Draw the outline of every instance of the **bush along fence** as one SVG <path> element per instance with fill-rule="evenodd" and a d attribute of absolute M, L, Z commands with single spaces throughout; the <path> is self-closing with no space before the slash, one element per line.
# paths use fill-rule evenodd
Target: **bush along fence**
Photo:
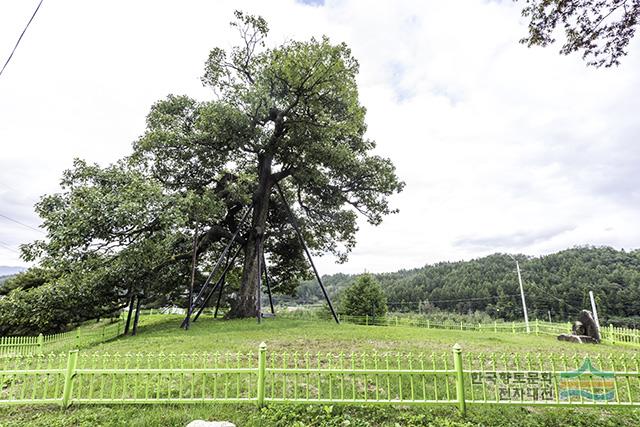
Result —
<path fill-rule="evenodd" d="M 67 407 L 72 404 L 183 403 L 248 403 L 260 406 L 283 403 L 311 404 L 406 405 L 456 405 L 463 413 L 468 405 L 581 406 L 639 407 L 640 403 L 639 358 L 635 355 L 581 357 L 577 356 L 540 354 L 464 354 L 457 343 L 449 354 L 391 354 L 387 353 L 323 354 L 269 352 L 263 343 L 256 353 L 242 354 L 218 353 L 196 354 L 89 354 L 73 350 L 66 354 L 4 358 L 0 371 L 0 405 L 17 404 L 55 404 Z"/>
<path fill-rule="evenodd" d="M 85 347 L 110 340 L 122 334 L 124 330 L 123 319 L 120 318 L 115 322 L 109 324 L 99 325 L 92 325 L 92 327 L 78 328 L 74 330 L 62 333 L 48 335 L 4 337 L 0 337 L 0 356 L 39 354 L 58 352 L 63 352 L 72 349 L 76 349 Z"/>
<path fill-rule="evenodd" d="M 421 327 L 429 329 L 442 329 L 466 331 L 482 331 L 487 332 L 521 334 L 526 333 L 526 323 L 520 322 L 467 323 L 461 322 L 435 322 L 423 317 L 411 316 L 399 316 L 389 315 L 380 317 L 366 316 L 357 316 L 339 315 L 340 322 L 372 326 L 402 326 Z M 609 325 L 601 327 L 601 337 L 603 341 L 613 344 L 619 344 L 640 345 L 640 329 L 620 328 Z M 553 323 L 536 319 L 530 322 L 530 333 L 537 335 L 557 335 L 571 332 L 572 325 L 570 322 L 564 323 Z"/>

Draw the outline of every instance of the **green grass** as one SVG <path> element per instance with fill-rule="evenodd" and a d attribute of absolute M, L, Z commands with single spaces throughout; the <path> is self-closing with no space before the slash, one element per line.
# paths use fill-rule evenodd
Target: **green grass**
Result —
<path fill-rule="evenodd" d="M 465 352 L 531 353 L 604 354 L 628 354 L 637 351 L 632 348 L 607 345 L 582 345 L 559 342 L 553 337 L 502 333 L 444 330 L 403 327 L 377 327 L 284 319 L 267 319 L 260 325 L 254 320 L 225 321 L 202 317 L 188 332 L 179 328 L 182 317 L 154 315 L 142 317 L 138 336 L 120 338 L 82 350 L 82 352 L 139 353 L 256 352 L 260 342 L 266 342 L 270 351 L 338 353 L 361 352 L 449 352 L 455 343 L 460 343 Z M 0 407 L 0 426 L 184 426 L 192 419 L 228 420 L 239 426 L 450 426 L 599 426 L 640 425 L 640 410 L 618 409 L 580 409 L 509 407 L 470 407 L 467 417 L 463 418 L 454 407 L 399 407 L 299 406 L 277 405 L 261 410 L 252 405 L 153 405 L 75 406 L 64 412 L 56 407 Z"/>
<path fill-rule="evenodd" d="M 637 349 L 606 344 L 594 345 L 584 345 L 557 341 L 556 337 L 503 333 L 464 331 L 402 327 L 367 326 L 348 324 L 337 325 L 327 321 L 318 321 L 282 319 L 265 319 L 260 325 L 253 319 L 229 321 L 201 318 L 187 331 L 179 328 L 182 318 L 178 316 L 151 315 L 142 317 L 138 337 L 122 337 L 84 351 L 96 351 L 113 353 L 142 352 L 184 353 L 203 352 L 256 352 L 259 344 L 264 341 L 270 351 L 307 352 L 370 352 L 375 350 L 379 352 L 449 352 L 455 343 L 459 343 L 465 352 L 534 353 L 576 353 L 585 354 L 634 353 Z"/>
<path fill-rule="evenodd" d="M 0 426 L 36 426 L 40 427 L 101 426 L 143 427 L 158 426 L 166 427 L 183 426 L 195 419 L 230 421 L 241 427 L 300 427 L 304 426 L 341 427 L 416 427 L 420 426 L 457 427 L 490 426 L 527 427 L 607 427 L 640 425 L 640 411 L 634 410 L 553 409 L 525 408 L 499 408 L 493 407 L 471 408 L 464 418 L 453 408 L 344 407 L 332 406 L 281 406 L 266 408 L 260 411 L 249 405 L 164 405 L 160 406 L 108 406 L 71 408 L 64 412 L 57 408 L 26 408 L 22 407 L 0 408 Z"/>

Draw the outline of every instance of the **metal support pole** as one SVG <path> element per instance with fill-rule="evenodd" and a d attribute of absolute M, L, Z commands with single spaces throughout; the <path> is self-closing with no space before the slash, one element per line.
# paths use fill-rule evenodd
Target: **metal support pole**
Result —
<path fill-rule="evenodd" d="M 204 310 L 207 304 L 212 296 L 220 285 L 223 283 L 224 279 L 224 274 L 216 283 L 204 300 L 202 304 L 199 308 L 195 316 L 194 317 L 193 322 L 196 322 L 199 317 Z"/>
<path fill-rule="evenodd" d="M 193 292 L 195 281 L 195 276 L 197 265 L 197 251 L 198 241 L 199 225 L 196 221 L 196 224 L 193 241 L 193 245 L 191 278 L 189 290 L 188 295 L 187 314 L 183 326 L 185 330 L 189 330 L 191 314 L 194 307 L 193 298 Z"/>
<path fill-rule="evenodd" d="M 275 312 L 272 297 L 271 289 L 267 266 L 265 257 L 263 251 L 262 258 L 263 267 L 265 278 L 265 284 L 266 284 L 269 301 L 272 316 L 273 315 L 275 315 Z"/>
<path fill-rule="evenodd" d="M 294 215 L 278 183 L 276 183 L 275 186 L 287 210 L 292 225 L 307 256 L 325 298 L 335 321 L 339 324 L 340 322 L 331 301 L 313 261 L 311 255 L 305 242 Z"/>
<path fill-rule="evenodd" d="M 194 304 L 195 306 L 198 302 L 213 278 L 220 264 L 237 237 L 241 231 L 241 227 L 244 223 L 249 213 L 253 208 L 253 203 L 245 212 L 242 217 L 238 224 L 238 228 L 230 240 L 227 244 L 224 249 L 202 287 L 194 300 Z M 186 316 L 181 325 L 183 328 L 187 320 Z"/>
<path fill-rule="evenodd" d="M 127 335 L 129 331 L 130 327 L 131 318 L 133 313 L 135 296 L 132 289 L 130 289 L 130 297 L 129 308 L 126 320 L 124 331 L 123 335 Z"/>
<path fill-rule="evenodd" d="M 139 319 L 141 302 L 142 298 L 139 294 L 137 297 L 136 305 L 136 309 L 133 326 L 132 332 L 132 336 L 134 336 L 137 334 L 137 330 Z"/>
<path fill-rule="evenodd" d="M 262 262 L 263 255 L 262 250 L 262 230 L 258 229 L 258 235 L 256 241 L 256 246 L 257 264 L 258 274 L 257 279 L 256 294 L 257 322 L 261 323 L 262 314 L 261 311 L 261 296 Z"/>
<path fill-rule="evenodd" d="M 242 250 L 242 246 L 239 246 L 234 255 L 230 260 L 228 258 L 224 269 L 220 278 L 216 283 L 213 288 L 202 303 L 193 321 L 195 322 L 198 318 L 204 309 L 217 288 L 220 285 L 220 292 L 217 303 L 214 317 L 217 316 L 218 309 L 222 293 L 222 289 L 224 285 L 227 273 L 233 265 L 236 259 Z"/>
<path fill-rule="evenodd" d="M 218 313 L 222 295 L 226 279 L 225 275 L 223 275 L 221 284 L 217 300 L 214 314 L 214 318 L 217 318 Z"/>
<path fill-rule="evenodd" d="M 598 334 L 600 334 L 600 326 L 595 300 L 593 291 L 589 291 L 590 300 L 595 323 L 598 330 Z"/>

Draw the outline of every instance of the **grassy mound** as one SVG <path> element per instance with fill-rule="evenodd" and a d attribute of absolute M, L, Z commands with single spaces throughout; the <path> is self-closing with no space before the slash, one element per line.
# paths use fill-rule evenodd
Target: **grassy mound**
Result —
<path fill-rule="evenodd" d="M 98 345 L 87 351 L 97 351 L 127 353 L 147 352 L 180 353 L 205 352 L 256 352 L 260 343 L 266 342 L 270 351 L 283 352 L 369 352 L 402 352 L 425 353 L 450 351 L 455 343 L 459 343 L 465 352 L 530 353 L 578 353 L 585 354 L 634 353 L 636 349 L 605 344 L 597 345 L 582 345 L 556 341 L 556 337 L 505 333 L 446 330 L 405 327 L 368 326 L 348 324 L 337 325 L 328 321 L 293 320 L 280 318 L 266 319 L 260 324 L 253 319 L 227 321 L 204 317 L 199 319 L 188 332 L 179 328 L 182 317 L 173 315 L 153 315 L 141 317 L 138 337 L 129 336 Z"/>

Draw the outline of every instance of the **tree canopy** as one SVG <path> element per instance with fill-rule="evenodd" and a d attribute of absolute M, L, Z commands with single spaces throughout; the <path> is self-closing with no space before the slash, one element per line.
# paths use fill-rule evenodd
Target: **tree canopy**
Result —
<path fill-rule="evenodd" d="M 520 41 L 529 46 L 547 46 L 556 42 L 556 37 L 559 32 L 564 32 L 564 39 L 560 52 L 565 55 L 576 52 L 582 53 L 583 58 L 589 65 L 598 67 L 603 66 L 608 67 L 619 64 L 622 57 L 627 55 L 627 48 L 636 31 L 640 16 L 640 0 L 524 0 L 525 4 L 521 15 L 529 19 L 529 35 Z"/>
<path fill-rule="evenodd" d="M 283 190 L 299 220 L 306 243 L 314 253 L 329 252 L 344 260 L 355 244 L 358 216 L 378 225 L 386 215 L 394 212 L 387 197 L 403 189 L 390 160 L 371 153 L 376 143 L 366 138 L 365 109 L 359 102 L 356 78 L 359 66 L 345 43 L 334 44 L 326 37 L 304 41 L 288 41 L 276 47 L 267 47 L 268 25 L 263 18 L 236 12 L 232 25 L 240 34 L 240 44 L 228 51 L 215 47 L 206 61 L 202 82 L 212 90 L 212 99 L 200 101 L 183 95 L 170 95 L 152 105 L 145 132 L 134 144 L 132 155 L 104 168 L 78 159 L 62 177 L 60 193 L 44 196 L 36 206 L 48 237 L 23 247 L 24 258 L 56 273 L 48 282 L 54 288 L 72 275 L 81 276 L 86 289 L 99 289 L 96 305 L 114 308 L 123 307 L 133 295 L 141 295 L 146 299 L 183 304 L 190 273 L 194 238 L 198 267 L 198 287 L 233 234 L 237 232 L 242 254 L 230 273 L 236 279 L 229 289 L 230 316 L 254 316 L 258 309 L 256 289 L 261 253 L 265 252 L 270 274 L 280 292 L 292 292 L 300 280 L 309 277 L 309 269 L 282 200 L 272 191 L 276 185 Z M 247 224 L 240 224 L 240 219 L 249 207 L 253 208 Z"/>
<path fill-rule="evenodd" d="M 383 316 L 387 313 L 387 299 L 378 281 L 371 274 L 364 274 L 356 278 L 353 283 L 341 292 L 340 297 L 340 313 L 348 315 L 361 316 L 367 315 L 372 317 Z"/>

